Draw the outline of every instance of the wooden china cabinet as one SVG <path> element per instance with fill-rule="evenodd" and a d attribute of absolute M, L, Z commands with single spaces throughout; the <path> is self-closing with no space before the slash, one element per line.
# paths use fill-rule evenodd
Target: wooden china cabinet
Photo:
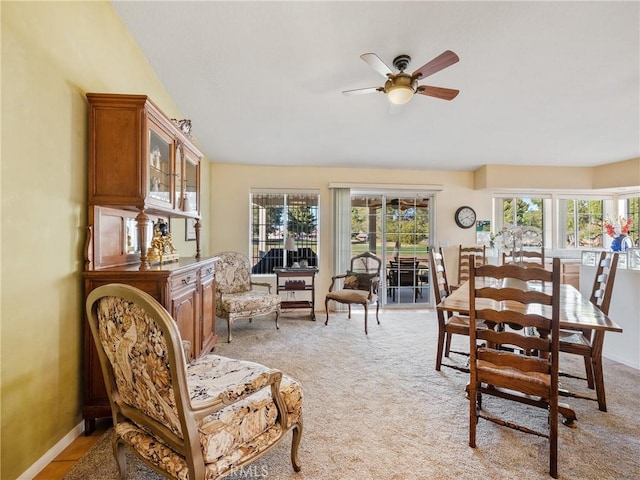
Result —
<path fill-rule="evenodd" d="M 202 155 L 181 125 L 168 118 L 146 95 L 90 94 L 86 95 L 89 103 L 88 222 L 84 277 L 85 298 L 95 288 L 106 283 L 124 283 L 137 287 L 153 296 L 166 308 L 175 320 L 183 339 L 191 342 L 190 357 L 194 358 L 212 350 L 218 340 L 215 330 L 215 303 L 214 260 L 200 257 L 200 164 Z M 167 263 L 150 262 L 147 253 L 156 224 L 160 219 L 167 221 L 172 218 L 196 218 L 196 256 Z M 93 431 L 96 417 L 109 417 L 111 413 L 98 356 L 89 327 L 84 319 L 84 370 L 85 374 L 83 415 L 86 435 Z"/>

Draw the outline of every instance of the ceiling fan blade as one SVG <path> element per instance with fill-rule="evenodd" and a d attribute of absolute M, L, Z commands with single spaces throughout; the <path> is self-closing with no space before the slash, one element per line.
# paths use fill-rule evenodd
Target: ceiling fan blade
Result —
<path fill-rule="evenodd" d="M 382 87 L 369 87 L 371 88 L 366 88 L 358 89 L 343 91 L 342 93 L 345 95 L 357 95 L 364 94 L 373 93 L 380 90 L 379 89 Z"/>
<path fill-rule="evenodd" d="M 417 79 L 421 78 L 425 78 L 459 61 L 459 57 L 453 52 L 448 50 L 421 67 L 412 74 L 413 77 Z"/>
<path fill-rule="evenodd" d="M 458 94 L 460 90 L 429 86 L 419 86 L 416 91 L 416 93 L 428 96 L 430 96 L 445 100 L 451 100 L 455 98 Z"/>
<path fill-rule="evenodd" d="M 370 65 L 370 66 L 384 77 L 386 78 L 389 74 L 393 74 L 392 70 L 374 53 L 365 53 L 360 56 L 360 58 Z"/>

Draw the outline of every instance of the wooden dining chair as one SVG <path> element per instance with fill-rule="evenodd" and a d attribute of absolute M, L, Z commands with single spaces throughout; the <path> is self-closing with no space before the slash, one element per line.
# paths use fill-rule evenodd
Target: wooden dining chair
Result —
<path fill-rule="evenodd" d="M 524 267 L 538 267 L 545 268 L 545 254 L 544 247 L 540 247 L 540 248 L 524 250 L 516 252 L 514 257 L 514 252 L 503 252 L 502 257 L 502 264 L 511 263 L 518 260 Z"/>
<path fill-rule="evenodd" d="M 409 258 L 399 258 L 396 260 L 390 260 L 389 264 L 388 279 L 388 288 L 393 301 L 396 302 L 396 297 L 400 298 L 400 287 L 412 287 L 414 300 L 415 302 L 421 294 L 419 288 L 420 284 L 419 273 L 420 268 L 419 261 L 414 257 Z"/>
<path fill-rule="evenodd" d="M 450 353 L 451 339 L 454 334 L 469 336 L 469 317 L 462 315 L 455 315 L 449 311 L 445 312 L 438 309 L 437 313 L 438 323 L 438 340 L 436 362 L 435 370 L 440 371 L 442 365 L 463 371 L 468 373 L 469 368 L 446 364 L 442 364 L 442 359 L 443 355 L 448 358 Z M 431 249 L 429 253 L 429 259 L 435 303 L 437 305 L 448 296 L 450 292 L 446 272 L 442 250 Z M 452 351 L 455 353 L 469 356 L 468 352 Z"/>
<path fill-rule="evenodd" d="M 607 412 L 602 363 L 602 350 L 604 339 L 604 331 L 598 331 L 590 329 L 574 330 L 561 329 L 560 334 L 560 351 L 564 353 L 579 355 L 583 356 L 586 374 L 586 378 L 578 377 L 565 373 L 560 374 L 564 376 L 578 378 L 586 381 L 589 389 L 595 389 L 599 410 Z M 607 252 L 602 251 L 599 258 L 591 294 L 590 301 L 606 315 L 608 315 L 618 262 L 618 252 L 608 257 Z"/>
<path fill-rule="evenodd" d="M 459 246 L 458 265 L 458 273 L 457 284 L 449 286 L 451 290 L 456 289 L 460 285 L 469 279 L 470 271 L 470 257 L 474 256 L 476 261 L 476 265 L 484 265 L 486 262 L 486 246 L 482 245 L 479 245 L 467 247 Z"/>
<path fill-rule="evenodd" d="M 558 386 L 560 298 L 560 260 L 554 257 L 552 271 L 536 268 L 526 268 L 512 264 L 497 266 L 491 265 L 475 266 L 473 260 L 470 265 L 469 291 L 470 317 L 470 381 L 468 387 L 470 413 L 469 446 L 476 448 L 476 424 L 480 418 L 526 433 L 538 435 L 549 439 L 549 474 L 557 479 Z M 546 432 L 537 431 L 491 415 L 482 410 L 482 394 L 491 395 L 547 409 L 549 415 Z M 506 344 L 514 345 L 524 352 L 537 351 L 537 356 L 525 355 L 493 347 Z M 481 277 L 495 280 L 495 287 L 476 287 L 476 279 Z M 536 328 L 540 336 L 524 336 L 517 331 L 531 327 Z M 540 282 L 549 282 L 552 286 L 552 294 L 544 293 L 538 288 Z M 503 324 L 510 325 L 512 329 L 495 328 Z"/>

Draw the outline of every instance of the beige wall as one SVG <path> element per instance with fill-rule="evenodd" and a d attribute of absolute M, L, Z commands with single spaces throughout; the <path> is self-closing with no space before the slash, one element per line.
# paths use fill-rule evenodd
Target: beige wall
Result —
<path fill-rule="evenodd" d="M 182 118 L 176 107 L 108 2 L 2 2 L 2 152 L 1 367 L 1 479 L 16 479 L 80 422 L 82 403 L 82 252 L 86 222 L 87 106 L 85 92 L 146 93 L 171 116 Z M 177 246 L 189 254 L 194 242 Z M 209 178 L 208 161 L 202 174 Z"/>
<path fill-rule="evenodd" d="M 640 158 L 611 163 L 593 168 L 567 167 L 518 166 L 486 165 L 474 171 L 474 188 L 494 190 L 507 189 L 575 190 L 637 188 L 640 184 Z"/>
<path fill-rule="evenodd" d="M 437 238 L 439 242 L 475 244 L 475 229 L 462 230 L 455 225 L 453 218 L 455 210 L 461 205 L 474 205 L 479 219 L 491 219 L 491 197 L 489 192 L 473 190 L 473 174 L 469 172 L 453 172 L 414 170 L 388 170 L 340 168 L 240 166 L 214 163 L 211 171 L 212 177 L 211 213 L 214 221 L 211 227 L 211 237 L 212 253 L 229 250 L 249 251 L 249 194 L 251 188 L 311 189 L 320 191 L 320 272 L 317 282 L 317 301 L 320 308 L 324 308 L 324 292 L 328 290 L 332 267 L 331 193 L 328 183 L 383 184 L 390 186 L 407 184 L 440 185 L 442 190 L 436 193 L 436 206 Z"/>
<path fill-rule="evenodd" d="M 86 92 L 146 93 L 171 117 L 183 118 L 108 2 L 1 2 L 2 58 L 2 128 L 1 205 L 2 211 L 1 312 L 1 407 L 1 479 L 15 479 L 43 456 L 80 422 L 82 403 L 82 252 L 86 222 Z M 437 240 L 453 243 L 474 243 L 474 231 L 455 228 L 453 213 L 460 204 L 473 205 L 480 219 L 491 219 L 490 191 L 474 190 L 474 174 L 448 172 L 236 166 L 204 163 L 203 168 L 203 254 L 229 249 L 248 250 L 249 188 L 287 188 L 318 189 L 321 194 L 321 256 L 323 273 L 318 288 L 320 302 L 327 288 L 331 245 L 329 182 L 439 184 L 444 188 L 437 195 Z M 182 242 L 184 222 L 172 222 L 173 236 L 181 255 L 193 255 L 194 242 Z M 615 172 L 614 179 L 627 176 Z"/>

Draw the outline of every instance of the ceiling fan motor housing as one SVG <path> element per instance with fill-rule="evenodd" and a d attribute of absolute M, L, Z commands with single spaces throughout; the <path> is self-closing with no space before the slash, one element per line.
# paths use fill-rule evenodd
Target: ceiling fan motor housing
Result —
<path fill-rule="evenodd" d="M 395 68 L 402 72 L 404 72 L 410 63 L 412 58 L 408 55 L 399 55 L 393 60 L 393 64 Z"/>
<path fill-rule="evenodd" d="M 395 88 L 402 87 L 411 89 L 415 92 L 417 85 L 417 80 L 413 79 L 411 75 L 401 72 L 397 74 L 392 76 L 385 82 L 384 90 L 386 94 L 391 90 Z"/>

